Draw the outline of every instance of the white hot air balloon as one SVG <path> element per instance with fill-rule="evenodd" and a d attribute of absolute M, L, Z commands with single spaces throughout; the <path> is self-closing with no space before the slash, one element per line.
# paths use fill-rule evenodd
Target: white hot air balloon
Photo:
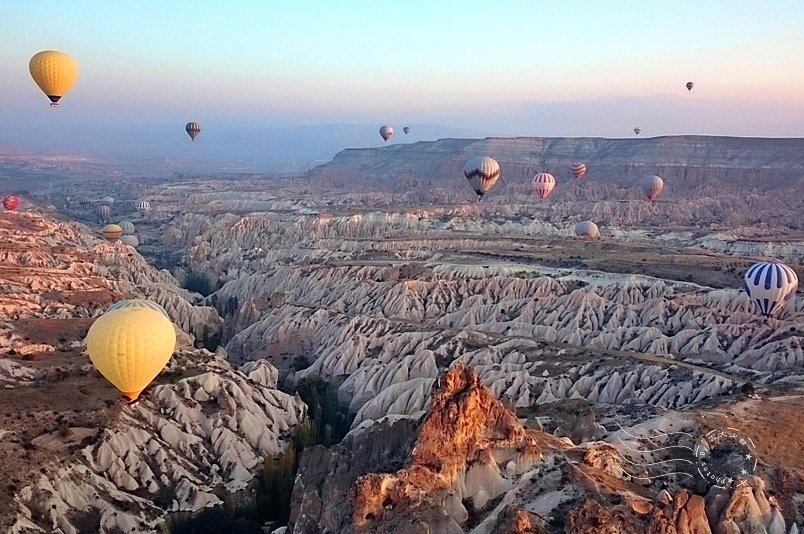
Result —
<path fill-rule="evenodd" d="M 146 214 L 150 211 L 151 207 L 149 202 L 144 200 L 142 200 L 137 202 L 136 208 L 138 212 L 142 215 Z"/>
<path fill-rule="evenodd" d="M 133 235 L 129 234 L 124 234 L 119 238 L 120 242 L 135 248 L 139 246 L 139 241 L 137 237 Z"/>
<path fill-rule="evenodd" d="M 647 200 L 652 203 L 659 195 L 663 189 L 664 183 L 661 177 L 653 175 L 645 177 L 642 181 L 642 190 Z"/>
<path fill-rule="evenodd" d="M 500 174 L 500 167 L 497 161 L 490 157 L 484 156 L 474 156 L 467 161 L 464 166 L 464 175 L 475 192 L 478 196 L 478 202 L 482 199 L 483 195 L 489 191 L 495 185 L 499 178 Z"/>
<path fill-rule="evenodd" d="M 134 234 L 135 230 L 135 226 L 132 222 L 125 220 L 127 221 L 122 221 L 118 224 L 121 228 L 123 232 L 124 235 L 130 235 Z"/>
<path fill-rule="evenodd" d="M 594 238 L 599 236 L 599 229 L 596 223 L 587 220 L 580 222 L 575 225 L 574 230 L 577 236 L 590 238 Z"/>
<path fill-rule="evenodd" d="M 544 200 L 552 191 L 555 187 L 556 183 L 554 176 L 545 172 L 540 172 L 535 175 L 532 181 L 535 192 L 540 199 Z"/>
<path fill-rule="evenodd" d="M 798 278 L 795 272 L 788 266 L 778 262 L 761 262 L 751 266 L 745 273 L 743 287 L 748 296 L 762 314 L 767 317 L 773 315 L 783 308 L 788 301 L 792 300 L 796 292 L 798 284 Z"/>

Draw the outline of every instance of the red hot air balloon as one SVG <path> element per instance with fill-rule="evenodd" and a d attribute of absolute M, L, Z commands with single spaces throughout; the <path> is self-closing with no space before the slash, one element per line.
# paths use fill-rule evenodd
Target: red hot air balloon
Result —
<path fill-rule="evenodd" d="M 555 179 L 551 174 L 544 172 L 540 172 L 535 175 L 533 179 L 533 187 L 538 197 L 543 200 L 551 193 L 554 188 L 556 183 Z"/>
<path fill-rule="evenodd" d="M 18 209 L 21 202 L 19 197 L 15 195 L 8 195 L 3 198 L 2 203 L 4 208 L 9 211 L 15 211 Z"/>
<path fill-rule="evenodd" d="M 654 176 L 646 176 L 642 182 L 642 190 L 647 200 L 651 203 L 657 198 L 663 189 L 664 183 L 662 179 L 658 176 L 652 175 Z"/>
<path fill-rule="evenodd" d="M 571 172 L 574 178 L 578 179 L 585 175 L 587 171 L 585 164 L 581 163 L 575 163 L 571 165 Z"/>

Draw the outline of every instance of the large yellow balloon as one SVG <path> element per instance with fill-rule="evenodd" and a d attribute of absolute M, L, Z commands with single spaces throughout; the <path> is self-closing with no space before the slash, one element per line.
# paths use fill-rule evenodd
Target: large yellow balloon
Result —
<path fill-rule="evenodd" d="M 145 307 L 132 307 L 113 310 L 106 313 L 95 321 L 90 328 L 86 340 L 87 348 L 91 361 L 104 377 L 132 401 L 137 399 L 139 395 L 161 371 L 171 358 L 176 342 L 176 335 L 171 321 L 159 312 Z"/>
<path fill-rule="evenodd" d="M 30 73 L 35 82 L 51 101 L 51 106 L 58 106 L 58 102 L 70 89 L 78 77 L 78 67 L 74 60 L 68 55 L 62 52 L 49 50 L 40 52 L 34 55 L 29 62 Z"/>

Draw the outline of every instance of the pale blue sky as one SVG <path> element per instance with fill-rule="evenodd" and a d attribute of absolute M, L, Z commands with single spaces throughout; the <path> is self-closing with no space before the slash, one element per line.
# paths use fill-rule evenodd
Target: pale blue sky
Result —
<path fill-rule="evenodd" d="M 331 123 L 436 123 L 498 135 L 627 135 L 637 123 L 650 135 L 689 133 L 804 136 L 804 3 L 800 1 L 679 0 L 583 1 L 318 1 L 38 1 L 0 0 L 1 129 L 33 129 L 60 120 L 87 126 L 87 135 L 102 125 L 182 122 L 193 119 L 209 124 L 279 126 Z M 56 119 L 27 73 L 29 56 L 43 49 L 59 49 L 72 55 L 81 67 L 75 88 L 63 100 Z M 691 94 L 683 86 L 688 79 L 697 84 Z"/>

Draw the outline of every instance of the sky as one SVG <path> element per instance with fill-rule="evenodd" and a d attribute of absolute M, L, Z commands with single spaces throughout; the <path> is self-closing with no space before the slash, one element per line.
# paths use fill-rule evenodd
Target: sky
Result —
<path fill-rule="evenodd" d="M 334 124 L 374 125 L 443 125 L 446 131 L 465 131 L 477 136 L 629 136 L 636 125 L 647 135 L 699 134 L 757 136 L 804 136 L 804 3 L 800 0 L 759 2 L 736 0 L 634 0 L 382 1 L 156 1 L 118 2 L 73 0 L 69 2 L 0 0 L 0 123 L 0 145 L 41 148 L 58 139 L 63 147 L 90 150 L 96 140 L 108 145 L 120 131 L 119 148 L 145 141 L 150 127 L 166 132 L 193 119 L 206 129 L 279 128 Z M 80 76 L 58 110 L 51 110 L 28 74 L 28 59 L 45 48 L 68 52 L 79 64 Z M 373 127 L 367 145 L 381 142 Z M 691 93 L 683 86 L 688 80 L 696 84 Z"/>

